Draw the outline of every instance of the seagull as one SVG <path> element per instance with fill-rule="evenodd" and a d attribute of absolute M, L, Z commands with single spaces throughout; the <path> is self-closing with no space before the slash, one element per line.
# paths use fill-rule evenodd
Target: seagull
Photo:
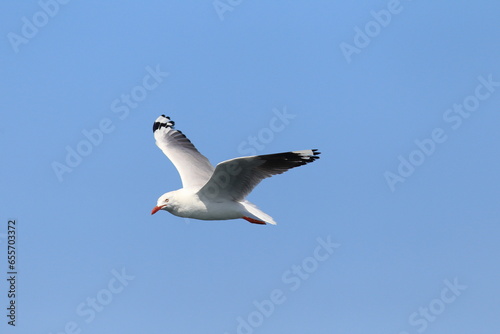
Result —
<path fill-rule="evenodd" d="M 244 219 L 250 223 L 263 225 L 268 224 L 276 225 L 274 219 L 245 198 L 263 179 L 282 173 L 292 168 L 307 164 L 318 159 L 320 152 L 314 149 L 236 158 L 220 162 L 215 168 L 205 156 L 200 153 L 186 136 L 180 131 L 174 128 L 175 123 L 168 117 L 162 115 L 153 123 L 153 131 L 156 144 L 171 161 L 180 175 L 183 187 L 178 190 L 168 192 L 159 197 L 157 203 L 150 214 L 154 214 L 160 210 L 165 210 L 176 216 L 204 220 L 215 220 Z"/>

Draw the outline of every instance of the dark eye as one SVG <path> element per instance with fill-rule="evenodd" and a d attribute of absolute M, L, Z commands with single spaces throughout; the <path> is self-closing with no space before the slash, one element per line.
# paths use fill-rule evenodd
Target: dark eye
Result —
<path fill-rule="evenodd" d="M 169 202 L 169 199 L 165 199 L 165 203 Z"/>

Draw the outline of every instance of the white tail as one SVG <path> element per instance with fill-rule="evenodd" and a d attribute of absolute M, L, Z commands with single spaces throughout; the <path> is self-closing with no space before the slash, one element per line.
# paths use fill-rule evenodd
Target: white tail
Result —
<path fill-rule="evenodd" d="M 261 220 L 269 224 L 275 225 L 277 224 L 272 217 L 262 211 L 254 204 L 246 200 L 241 202 L 240 202 L 252 216 L 251 218 Z"/>

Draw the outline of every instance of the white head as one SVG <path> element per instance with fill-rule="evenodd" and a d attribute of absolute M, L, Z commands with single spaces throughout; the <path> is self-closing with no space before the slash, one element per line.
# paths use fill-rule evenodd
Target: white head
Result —
<path fill-rule="evenodd" d="M 171 211 L 168 209 L 172 209 L 168 206 L 171 206 L 174 198 L 174 195 L 175 191 L 173 191 L 164 194 L 158 198 L 157 205 L 157 206 L 153 208 L 151 214 L 154 214 L 160 210 L 164 210 Z"/>

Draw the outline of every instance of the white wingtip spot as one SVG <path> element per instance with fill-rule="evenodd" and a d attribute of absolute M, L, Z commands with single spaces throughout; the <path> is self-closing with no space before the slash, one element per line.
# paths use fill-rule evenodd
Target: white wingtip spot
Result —
<path fill-rule="evenodd" d="M 307 150 L 293 151 L 292 153 L 299 155 L 302 159 L 307 160 L 314 160 L 319 158 L 319 154 L 322 154 L 316 149 L 311 149 Z"/>
<path fill-rule="evenodd" d="M 170 119 L 170 117 L 164 115 L 160 115 L 156 120 L 153 125 L 153 132 L 154 132 L 159 129 L 164 128 L 173 128 L 175 124 L 175 122 Z"/>

